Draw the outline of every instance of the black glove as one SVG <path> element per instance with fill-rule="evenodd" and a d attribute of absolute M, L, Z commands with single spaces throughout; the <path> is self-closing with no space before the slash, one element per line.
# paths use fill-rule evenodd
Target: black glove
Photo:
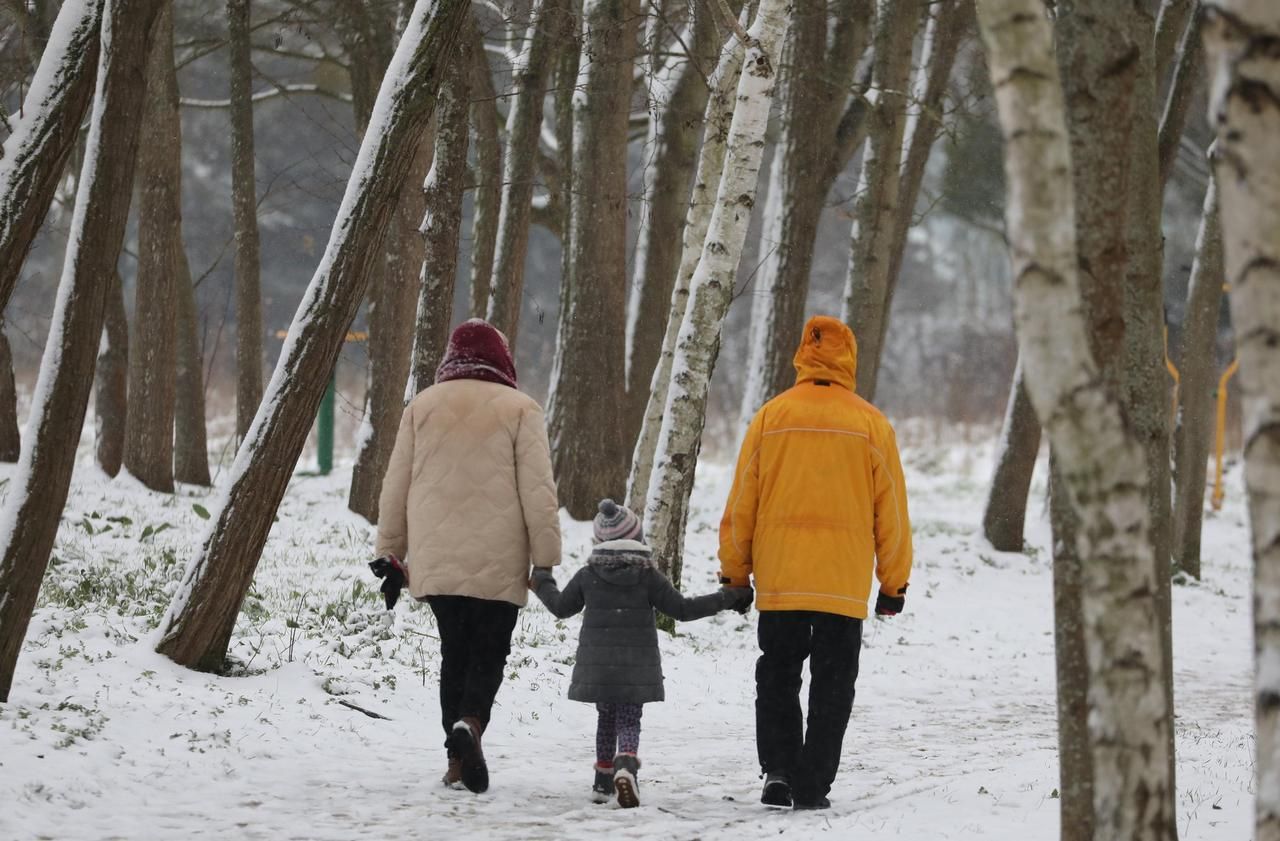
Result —
<path fill-rule="evenodd" d="M 554 577 L 552 569 L 544 567 L 534 567 L 532 571 L 529 583 L 530 589 L 536 592 L 543 582 L 550 582 L 554 584 Z"/>
<path fill-rule="evenodd" d="M 384 596 L 385 603 L 388 610 L 393 609 L 398 600 L 401 590 L 407 582 L 407 574 L 400 560 L 393 555 L 388 555 L 377 559 L 368 565 L 375 576 L 383 580 L 380 590 Z"/>
<path fill-rule="evenodd" d="M 754 600 L 754 591 L 750 586 L 740 587 L 725 586 L 721 588 L 725 609 L 731 609 L 745 616 Z"/>
<path fill-rule="evenodd" d="M 905 605 L 905 587 L 901 596 L 893 597 L 888 596 L 882 591 L 878 593 L 875 609 L 876 616 L 894 616 L 903 612 Z"/>

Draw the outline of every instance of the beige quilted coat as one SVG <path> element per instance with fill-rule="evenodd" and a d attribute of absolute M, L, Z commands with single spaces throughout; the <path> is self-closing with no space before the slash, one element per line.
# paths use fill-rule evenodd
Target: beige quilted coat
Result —
<path fill-rule="evenodd" d="M 543 412 L 534 399 L 508 386 L 472 379 L 461 379 L 435 384 L 419 394 L 404 411 L 381 494 L 377 555 L 394 554 L 406 561 L 411 596 L 461 595 L 525 605 L 530 565 L 549 567 L 559 564 L 561 548 L 557 497 Z"/>

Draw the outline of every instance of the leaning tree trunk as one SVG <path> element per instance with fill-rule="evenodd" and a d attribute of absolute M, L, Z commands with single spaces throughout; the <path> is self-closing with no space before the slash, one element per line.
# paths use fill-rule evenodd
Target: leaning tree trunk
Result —
<path fill-rule="evenodd" d="M 880 345 L 890 280 L 891 254 L 898 203 L 913 40 L 921 10 L 921 0 L 893 0 L 876 22 L 873 81 L 878 94 L 859 181 L 859 190 L 854 204 L 849 266 L 844 289 L 843 319 L 851 327 L 860 346 L 856 393 L 868 400 L 874 399 L 882 349 Z"/>
<path fill-rule="evenodd" d="M 996 458 L 996 464 L 983 517 L 983 534 L 994 548 L 1001 551 L 1018 552 L 1023 550 L 1025 518 L 1028 497 L 1041 440 L 1041 428 L 1026 390 L 1023 368 L 1019 361 L 1013 378 Z"/>
<path fill-rule="evenodd" d="M 423 189 L 424 214 L 421 218 L 421 259 L 408 386 L 404 396 L 408 399 L 433 384 L 437 368 L 444 356 L 453 315 L 458 253 L 469 143 L 468 116 L 471 93 L 468 74 L 459 68 L 447 76 L 441 88 L 434 159 Z M 464 41 L 460 46 L 460 67 L 471 61 L 472 44 Z"/>
<path fill-rule="evenodd" d="M 667 404 L 667 398 L 677 343 L 687 307 L 691 281 L 700 261 L 707 232 L 719 191 L 740 78 L 746 50 L 745 45 L 735 39 L 723 51 L 709 84 L 710 91 L 704 118 L 704 134 L 682 237 L 681 259 L 670 303 L 662 348 L 651 381 L 648 400 L 633 456 L 626 498 L 628 507 L 634 510 L 643 508 L 647 502 L 654 461 Z"/>
<path fill-rule="evenodd" d="M 493 270 L 489 281 L 488 320 L 506 334 L 513 347 L 516 340 L 522 306 L 524 277 L 544 103 L 548 77 L 554 55 L 553 33 L 559 25 L 560 5 L 553 0 L 533 0 L 527 35 L 527 46 L 519 55 L 512 70 L 514 91 L 506 122 L 507 141 L 501 189 L 502 193 Z"/>
<path fill-rule="evenodd" d="M 1280 538 L 1280 341 L 1280 185 L 1277 180 L 1280 164 L 1280 34 L 1280 8 L 1271 0 L 1215 0 L 1206 3 L 1206 47 L 1212 72 L 1210 111 L 1219 136 L 1215 172 L 1220 196 L 1225 272 L 1230 288 L 1231 317 L 1235 330 L 1243 406 L 1245 466 L 1255 567 L 1253 600 L 1256 668 L 1256 841 L 1280 841 Z"/>
<path fill-rule="evenodd" d="M 497 98 L 482 31 L 474 22 L 467 36 L 470 46 L 472 72 L 469 81 L 474 94 L 471 112 L 473 141 L 476 148 L 470 277 L 470 313 L 472 317 L 484 318 L 488 310 L 489 288 L 493 272 L 499 216 L 502 199 L 502 183 L 503 161 L 498 114 L 494 105 Z"/>
<path fill-rule="evenodd" d="M 787 0 L 764 0 L 750 29 L 725 152 L 724 168 L 698 264 L 691 281 L 688 304 L 680 330 L 673 367 L 644 516 L 646 537 L 673 584 L 680 587 L 684 532 L 705 420 L 708 389 L 720 346 L 720 336 L 733 294 L 736 273 L 755 201 L 769 113 L 772 103 L 779 56 L 792 10 Z"/>
<path fill-rule="evenodd" d="M 105 302 L 121 248 L 129 208 L 143 102 L 148 43 L 162 0 L 110 0 L 103 17 L 97 82 L 86 150 L 57 299 L 19 465 L 4 506 L 3 519 L 9 525 L 0 555 L 0 703 L 8 700 L 17 659 L 34 608 L 68 492 L 93 379 L 94 364 L 102 329 Z"/>
<path fill-rule="evenodd" d="M 1173 521 L 1173 557 L 1175 568 L 1197 579 L 1201 577 L 1200 551 L 1207 464 L 1212 426 L 1216 364 L 1216 344 L 1224 278 L 1218 192 L 1212 175 L 1206 193 L 1189 284 L 1180 358 L 1180 375 L 1178 421 L 1175 432 L 1174 469 L 1176 494 Z"/>
<path fill-rule="evenodd" d="M 232 192 L 236 247 L 234 261 L 236 332 L 236 435 L 242 441 L 247 435 L 263 396 L 263 320 L 260 287 L 260 250 L 256 191 L 250 29 L 250 0 L 226 0 L 229 27 L 230 85 L 232 141 Z"/>
<path fill-rule="evenodd" d="M 211 485 L 208 455 L 203 363 L 195 291 L 185 249 L 178 249 L 176 368 L 176 390 L 174 432 L 174 477 L 176 481 L 206 487 Z"/>
<path fill-rule="evenodd" d="M 548 425 L 560 500 L 571 515 L 582 520 L 592 516 L 601 497 L 619 498 L 625 489 L 629 453 L 624 439 L 625 381 L 616 369 L 625 356 L 627 188 L 628 124 L 639 11 L 638 0 L 585 0 L 583 8 L 583 52 L 577 93 L 574 99 L 573 198 L 568 242 L 574 271 L 562 296 L 565 302 L 558 329 L 552 389 L 548 402 Z"/>
<path fill-rule="evenodd" d="M 1091 353 L 1077 264 L 1072 161 L 1051 26 L 1040 0 L 978 0 L 977 4 L 1004 140 L 1008 197 L 1006 217 L 1013 259 L 1017 335 L 1031 400 L 1048 434 L 1069 500 L 1078 517 L 1084 630 L 1089 671 L 1088 721 L 1094 776 L 1094 835 L 1100 841 L 1164 841 L 1175 836 L 1175 793 L 1169 771 L 1169 719 L 1163 674 L 1163 634 L 1156 596 L 1155 565 L 1149 528 L 1146 455 Z"/>
<path fill-rule="evenodd" d="M 168 4 L 157 19 L 147 66 L 146 93 L 137 167 L 139 203 L 138 220 L 138 266 L 135 290 L 134 335 L 129 345 L 129 407 L 127 416 L 124 467 L 150 490 L 173 493 L 173 453 L 176 376 L 177 256 L 183 246 L 181 230 L 181 131 L 176 73 L 174 65 L 172 8 Z"/>
<path fill-rule="evenodd" d="M 1201 43 L 1200 32 L 1203 19 L 1203 7 L 1198 5 L 1183 31 L 1159 126 L 1158 139 L 1159 178 L 1162 190 L 1172 174 L 1194 91 L 1198 80 L 1201 62 Z M 1157 62 L 1156 73 L 1157 80 L 1163 78 L 1163 71 Z M 1158 33 L 1156 44 L 1157 58 L 1159 63 L 1160 38 Z M 1165 21 L 1163 10 L 1159 24 L 1163 25 Z"/>
<path fill-rule="evenodd" d="M 96 363 L 95 409 L 96 459 L 100 467 L 108 476 L 115 477 L 123 466 L 128 412 L 129 342 L 129 327 L 123 291 L 123 284 L 118 272 L 113 270 L 105 306 L 103 332 Z"/>
<path fill-rule="evenodd" d="M 378 94 L 378 108 L 365 136 L 324 256 L 301 303 L 263 403 L 237 455 L 229 487 L 199 555 L 190 563 L 164 619 L 158 650 L 182 665 L 208 670 L 221 668 L 238 613 L 289 479 L 303 447 L 347 331 L 363 297 L 370 271 L 383 257 L 383 246 L 402 187 L 433 113 L 439 83 L 450 63 L 469 5 L 463 0 L 419 0 Z"/>
<path fill-rule="evenodd" d="M 823 0 L 803 0 L 797 7 L 788 35 L 788 57 L 779 68 L 781 131 L 770 172 L 770 180 L 764 204 L 762 238 L 765 250 L 752 301 L 745 383 L 741 413 L 743 429 L 764 402 L 794 384 L 792 358 L 803 326 L 818 224 L 837 169 L 831 165 L 832 151 L 824 140 L 835 136 L 856 66 L 866 48 L 875 9 L 870 0 L 844 0 L 833 7 L 834 28 L 828 24 L 828 4 Z M 828 48 L 828 30 L 833 30 Z"/>
<path fill-rule="evenodd" d="M 10 344 L 4 329 L 3 321 L 0 321 L 0 462 L 16 462 L 20 456 L 21 439 L 16 415 L 17 397 Z"/>

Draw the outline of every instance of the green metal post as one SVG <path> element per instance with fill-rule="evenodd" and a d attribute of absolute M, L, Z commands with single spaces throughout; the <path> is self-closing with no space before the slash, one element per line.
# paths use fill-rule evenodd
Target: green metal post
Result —
<path fill-rule="evenodd" d="M 334 434 L 335 406 L 336 393 L 335 376 L 331 374 L 319 411 L 317 436 L 318 466 L 320 475 L 327 475 L 331 472 L 333 464 Z"/>

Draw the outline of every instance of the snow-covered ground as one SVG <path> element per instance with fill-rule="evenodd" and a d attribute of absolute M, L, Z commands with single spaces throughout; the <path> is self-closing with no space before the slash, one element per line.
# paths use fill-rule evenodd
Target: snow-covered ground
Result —
<path fill-rule="evenodd" d="M 978 530 L 991 453 L 986 446 L 921 444 L 905 450 L 917 562 L 905 616 L 867 623 L 856 704 L 829 812 L 781 813 L 760 807 L 753 730 L 754 617 L 729 614 L 681 626 L 679 636 L 663 639 L 668 702 L 647 706 L 641 745 L 641 809 L 590 804 L 594 709 L 564 699 L 579 621 L 558 622 L 537 604 L 522 612 L 504 686 L 485 743 L 493 784 L 486 795 L 446 790 L 438 782 L 444 763 L 436 690 L 438 643 L 429 609 L 402 602 L 390 629 L 369 569 L 373 530 L 344 507 L 348 473 L 294 479 L 232 643 L 238 674 L 221 677 L 182 670 L 150 650 L 152 630 L 206 526 L 206 493 L 185 488 L 175 497 L 150 493 L 128 478 L 111 481 L 83 460 L 8 703 L 0 711 L 0 839 L 357 838 L 728 838 L 804 837 L 1055 840 L 1058 828 L 1051 582 L 1043 480 L 1033 490 L 1027 555 L 992 552 Z M 1239 477 L 1233 470 L 1225 509 L 1206 520 L 1204 583 L 1174 587 L 1180 837 L 1185 841 L 1249 837 L 1252 805 L 1251 647 L 1247 529 Z M 687 591 L 715 587 L 715 528 L 730 478 L 725 467 L 705 466 L 695 492 L 686 563 Z M 590 527 L 566 521 L 564 575 L 583 563 Z M 371 719 L 343 701 L 388 717 Z"/>

